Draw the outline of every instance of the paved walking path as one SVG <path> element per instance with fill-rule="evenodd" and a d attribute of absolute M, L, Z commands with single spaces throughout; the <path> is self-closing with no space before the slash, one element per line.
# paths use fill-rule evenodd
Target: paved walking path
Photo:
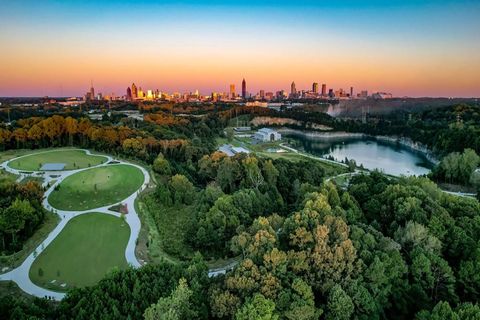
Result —
<path fill-rule="evenodd" d="M 9 280 L 13 281 L 24 291 L 32 295 L 39 297 L 50 297 L 56 300 L 61 300 L 66 294 L 46 289 L 38 286 L 31 281 L 29 277 L 29 271 L 35 259 L 57 236 L 71 219 L 80 215 L 95 212 L 109 214 L 120 217 L 120 213 L 107 209 L 118 203 L 127 204 L 128 212 L 125 216 L 126 221 L 130 227 L 131 231 L 125 252 L 125 256 L 128 263 L 134 267 L 142 266 L 135 255 L 136 240 L 139 234 L 141 226 L 141 222 L 135 209 L 134 203 L 137 196 L 147 187 L 150 182 L 150 176 L 147 170 L 140 166 L 120 160 L 115 160 L 110 156 L 103 156 L 108 160 L 101 164 L 87 168 L 81 169 L 62 171 L 45 171 L 47 172 L 34 171 L 30 174 L 25 174 L 23 170 L 17 170 L 9 167 L 8 162 L 27 156 L 26 155 L 6 161 L 0 165 L 1 168 L 9 172 L 20 176 L 19 181 L 27 176 L 43 177 L 45 180 L 42 186 L 46 187 L 49 183 L 53 182 L 45 193 L 42 204 L 46 209 L 55 213 L 59 216 L 60 220 L 59 224 L 55 227 L 47 237 L 23 262 L 20 266 L 6 273 L 0 275 L 0 280 Z M 80 211 L 69 211 L 56 209 L 49 204 L 48 197 L 58 184 L 60 184 L 67 177 L 82 171 L 105 166 L 119 165 L 117 164 L 124 164 L 136 167 L 141 170 L 144 176 L 144 181 L 141 187 L 131 195 L 122 201 L 105 206 L 88 210 Z M 81 149 L 77 150 L 83 150 L 89 155 L 93 155 L 89 150 Z M 110 164 L 111 161 L 116 161 L 116 164 Z"/>

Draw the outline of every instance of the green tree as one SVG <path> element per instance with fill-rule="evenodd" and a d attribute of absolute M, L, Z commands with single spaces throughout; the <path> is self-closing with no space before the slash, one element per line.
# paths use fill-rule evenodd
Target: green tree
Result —
<path fill-rule="evenodd" d="M 16 199 L 8 208 L 3 211 L 0 217 L 1 221 L 0 225 L 4 228 L 4 232 L 5 232 L 11 235 L 13 244 L 16 244 L 16 235 L 19 231 L 23 229 L 25 225 L 25 221 L 30 219 L 34 215 L 35 211 L 28 200 L 24 200 Z"/>
<path fill-rule="evenodd" d="M 350 297 L 345 292 L 340 285 L 335 285 L 331 290 L 328 296 L 327 308 L 327 312 L 326 316 L 327 319 L 338 320 L 348 320 L 352 315 L 354 311 L 354 305 Z"/>
<path fill-rule="evenodd" d="M 459 316 L 458 315 L 450 306 L 448 302 L 439 302 L 433 309 L 431 312 L 425 311 L 423 311 L 417 314 L 416 319 L 419 320 L 460 320 Z"/>
<path fill-rule="evenodd" d="M 245 172 L 245 176 L 244 181 L 246 186 L 258 189 L 258 187 L 264 183 L 264 178 L 258 165 L 258 159 L 252 156 L 249 156 L 242 161 L 242 164 Z"/>
<path fill-rule="evenodd" d="M 194 315 L 191 307 L 191 303 L 190 299 L 193 293 L 190 289 L 185 279 L 181 278 L 177 287 L 168 297 L 160 298 L 158 302 L 145 310 L 144 315 L 144 319 L 149 320 L 175 320 L 190 319 Z"/>
<path fill-rule="evenodd" d="M 477 199 L 480 200 L 480 169 L 476 169 L 471 175 L 470 180 L 471 185 L 476 189 L 477 195 Z"/>
<path fill-rule="evenodd" d="M 230 158 L 225 158 L 219 165 L 217 173 L 215 179 L 218 184 L 224 192 L 230 193 L 236 190 L 238 180 L 241 178 L 241 169 L 237 161 L 233 160 Z"/>
<path fill-rule="evenodd" d="M 268 160 L 263 163 L 263 171 L 265 179 L 269 186 L 272 187 L 276 186 L 277 180 L 279 173 L 279 172 L 276 168 L 271 160 Z"/>
<path fill-rule="evenodd" d="M 165 159 L 162 153 L 159 153 L 159 154 L 153 163 L 153 170 L 157 173 L 161 175 L 170 175 L 171 173 L 171 169 L 170 164 L 167 159 Z"/>
<path fill-rule="evenodd" d="M 267 299 L 261 294 L 255 294 L 252 299 L 248 301 L 236 312 L 235 317 L 236 320 L 249 320 L 253 319 L 260 320 L 276 320 L 279 318 L 275 311 L 275 303 L 271 300 Z"/>
<path fill-rule="evenodd" d="M 234 136 L 234 132 L 232 128 L 229 128 L 225 129 L 225 134 L 228 141 L 229 142 L 231 142 L 233 140 Z"/>
<path fill-rule="evenodd" d="M 188 178 L 182 175 L 177 174 L 171 178 L 170 183 L 170 187 L 173 193 L 173 197 L 176 204 L 190 204 L 193 202 L 194 192 L 194 187 L 192 183 L 188 179 Z"/>
<path fill-rule="evenodd" d="M 315 307 L 315 299 L 313 291 L 311 287 L 306 282 L 299 278 L 295 278 L 292 283 L 291 290 L 288 290 L 288 306 L 284 313 L 286 318 L 290 320 L 313 320 L 318 319 L 321 314 L 322 314 L 322 310 Z M 283 294 L 287 293 L 284 290 Z M 282 300 L 282 296 L 280 299 Z"/>
<path fill-rule="evenodd" d="M 411 272 L 413 279 L 412 294 L 417 296 L 417 303 L 422 304 L 436 303 L 441 300 L 450 301 L 456 301 L 455 286 L 455 278 L 452 270 L 446 261 L 438 255 L 424 250 L 420 248 L 418 248 L 413 251 L 412 256 Z"/>

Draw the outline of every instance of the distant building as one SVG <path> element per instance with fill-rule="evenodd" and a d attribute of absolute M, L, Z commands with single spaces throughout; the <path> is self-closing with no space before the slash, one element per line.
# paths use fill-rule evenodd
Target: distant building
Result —
<path fill-rule="evenodd" d="M 354 96 L 354 92 L 353 87 L 350 87 L 350 98 L 353 98 Z"/>
<path fill-rule="evenodd" d="M 325 97 L 327 94 L 326 88 L 326 84 L 322 84 L 321 95 Z"/>
<path fill-rule="evenodd" d="M 265 99 L 270 100 L 272 100 L 274 96 L 273 92 L 266 92 L 265 95 Z"/>
<path fill-rule="evenodd" d="M 389 99 L 393 98 L 393 95 L 390 93 L 381 92 L 377 92 L 377 93 L 372 94 L 372 98 L 377 99 Z"/>
<path fill-rule="evenodd" d="M 245 99 L 246 99 L 247 95 L 246 87 L 246 83 L 245 79 L 243 79 L 242 84 L 242 98 Z"/>
<path fill-rule="evenodd" d="M 230 98 L 233 99 L 236 97 L 235 86 L 235 84 L 230 84 Z"/>
<path fill-rule="evenodd" d="M 314 82 L 312 85 L 312 91 L 314 94 L 318 94 L 318 83 Z"/>
<path fill-rule="evenodd" d="M 264 142 L 276 141 L 281 140 L 281 134 L 274 130 L 269 128 L 263 128 L 259 130 L 254 134 L 254 139 Z"/>
<path fill-rule="evenodd" d="M 291 89 L 290 94 L 293 98 L 294 97 L 297 95 L 297 91 L 295 82 L 292 82 L 291 85 Z"/>
<path fill-rule="evenodd" d="M 268 103 L 267 102 L 255 101 L 253 102 L 246 102 L 246 104 L 244 104 L 248 107 L 266 107 L 264 108 L 268 107 Z"/>
<path fill-rule="evenodd" d="M 357 95 L 357 97 L 365 99 L 368 97 L 368 91 L 366 90 L 364 90 L 360 92 L 361 93 Z"/>
<path fill-rule="evenodd" d="M 131 93 L 132 99 L 136 99 L 138 96 L 138 91 L 136 86 L 135 83 L 132 83 L 131 89 Z"/>
<path fill-rule="evenodd" d="M 95 98 L 95 91 L 93 86 L 93 82 L 90 89 L 90 97 L 93 101 Z"/>
<path fill-rule="evenodd" d="M 333 89 L 329 89 L 328 95 L 330 98 L 334 98 L 335 96 Z"/>

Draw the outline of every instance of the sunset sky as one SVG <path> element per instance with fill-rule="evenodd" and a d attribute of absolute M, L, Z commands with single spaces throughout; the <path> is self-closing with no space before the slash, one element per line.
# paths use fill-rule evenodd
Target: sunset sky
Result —
<path fill-rule="evenodd" d="M 132 81 L 144 89 L 158 89 L 166 92 L 199 90 L 204 94 L 227 91 L 231 82 L 240 88 L 242 78 L 246 78 L 249 92 L 288 90 L 292 81 L 296 81 L 297 89 L 309 89 L 312 82 L 326 83 L 328 88 L 336 88 L 391 92 L 396 96 L 411 96 L 480 97 L 480 1 L 340 1 L 261 1 L 100 1 L 51 1 L 1 0 L 0 5 L 0 96 L 80 96 L 86 92 L 92 79 L 97 93 L 123 95 Z"/>

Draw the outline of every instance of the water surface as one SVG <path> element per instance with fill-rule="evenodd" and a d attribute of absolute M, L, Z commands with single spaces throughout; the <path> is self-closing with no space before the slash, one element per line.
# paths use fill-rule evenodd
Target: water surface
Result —
<path fill-rule="evenodd" d="M 397 176 L 404 175 L 421 175 L 428 174 L 433 166 L 428 160 L 424 154 L 402 145 L 395 143 L 386 142 L 369 138 L 309 138 L 294 134 L 285 136 L 296 149 L 318 156 L 325 157 L 332 157 L 339 162 L 346 158 L 355 160 L 358 165 L 362 165 L 368 170 L 378 169 L 388 174 Z"/>

